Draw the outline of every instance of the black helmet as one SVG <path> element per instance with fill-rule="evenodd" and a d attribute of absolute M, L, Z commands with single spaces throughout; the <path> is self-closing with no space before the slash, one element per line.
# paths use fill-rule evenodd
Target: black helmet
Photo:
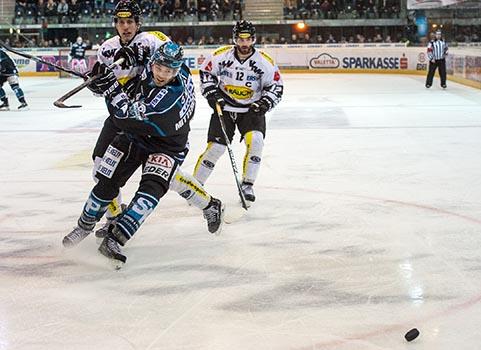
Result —
<path fill-rule="evenodd" d="M 141 12 L 141 10 L 139 6 L 135 1 L 127 0 L 120 0 L 116 6 L 114 12 L 114 21 L 117 21 L 117 19 L 122 18 L 134 18 L 134 20 L 138 23 L 140 22 Z"/>
<path fill-rule="evenodd" d="M 252 37 L 255 41 L 256 32 L 255 28 L 252 23 L 252 22 L 244 20 L 241 20 L 236 23 L 233 28 L 233 38 L 234 42 L 235 42 L 237 38 L 245 38 Z"/>
<path fill-rule="evenodd" d="M 177 44 L 171 41 L 165 43 L 156 50 L 149 61 L 153 64 L 158 64 L 174 69 L 179 69 L 183 63 L 183 49 Z"/>

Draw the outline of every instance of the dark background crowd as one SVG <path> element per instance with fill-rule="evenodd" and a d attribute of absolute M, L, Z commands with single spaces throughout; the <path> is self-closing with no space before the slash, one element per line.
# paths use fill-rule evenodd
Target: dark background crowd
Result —
<path fill-rule="evenodd" d="M 48 24 L 77 23 L 112 23 L 113 14 L 117 0 L 16 0 L 14 24 L 42 24 L 42 29 L 18 31 L 4 39 L 10 45 L 16 47 L 69 47 L 79 35 L 94 48 L 115 34 L 113 27 L 91 25 L 86 28 L 51 28 Z M 164 26 L 157 24 L 148 28 L 149 23 L 200 21 L 233 21 L 243 18 L 244 0 L 138 0 L 141 8 L 144 26 L 149 30 L 160 30 L 182 45 L 189 46 L 221 45 L 232 44 L 231 24 L 211 26 L 192 26 L 186 25 Z M 257 43 L 263 45 L 305 44 L 390 43 L 408 42 L 412 43 L 416 41 L 416 26 L 412 23 L 406 26 L 346 26 L 325 27 L 315 26 L 300 31 L 289 25 L 257 25 Z M 361 18 L 365 19 L 384 18 L 398 18 L 400 14 L 400 0 L 284 0 L 284 15 L 286 19 L 336 19 Z M 481 26 L 453 26 L 445 30 L 445 37 L 450 41 L 471 43 L 480 42 Z"/>
<path fill-rule="evenodd" d="M 284 17 L 287 19 L 353 19 L 362 18 L 366 19 L 389 18 L 399 18 L 400 12 L 400 0 L 384 0 L 380 1 L 372 0 L 284 0 Z"/>
<path fill-rule="evenodd" d="M 50 24 L 69 23 L 99 23 L 111 21 L 117 0 L 16 0 L 14 24 L 35 24 L 46 23 Z M 144 21 L 151 22 L 180 21 L 204 21 L 235 20 L 242 19 L 243 0 L 142 0 L 138 3 L 142 9 Z"/>

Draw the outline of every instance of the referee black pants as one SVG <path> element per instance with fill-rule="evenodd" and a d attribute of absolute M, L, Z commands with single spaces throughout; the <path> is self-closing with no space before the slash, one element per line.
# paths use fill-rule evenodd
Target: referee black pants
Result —
<path fill-rule="evenodd" d="M 446 63 L 445 59 L 441 59 L 439 60 L 435 60 L 434 64 L 430 60 L 428 73 L 426 81 L 426 86 L 432 86 L 434 74 L 435 74 L 436 68 L 437 70 L 438 68 L 441 81 L 441 86 L 445 86 L 446 84 Z"/>

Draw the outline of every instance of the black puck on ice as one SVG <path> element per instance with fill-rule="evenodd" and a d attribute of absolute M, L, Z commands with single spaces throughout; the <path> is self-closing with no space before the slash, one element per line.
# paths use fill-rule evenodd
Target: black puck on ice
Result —
<path fill-rule="evenodd" d="M 405 339 L 409 342 L 410 342 L 418 337 L 420 333 L 418 329 L 414 328 L 413 328 L 405 334 Z"/>

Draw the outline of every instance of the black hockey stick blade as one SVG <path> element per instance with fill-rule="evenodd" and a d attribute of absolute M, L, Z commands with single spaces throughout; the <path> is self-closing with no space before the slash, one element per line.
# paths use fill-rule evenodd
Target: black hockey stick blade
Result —
<path fill-rule="evenodd" d="M 227 135 L 222 108 L 217 102 L 216 105 L 216 109 L 219 120 L 226 144 L 230 160 L 238 190 L 238 192 L 241 202 L 242 206 L 247 212 L 248 208 L 245 197 L 242 191 L 241 185 L 239 179 L 237 167 L 234 156 L 229 139 Z"/>
<path fill-rule="evenodd" d="M 55 107 L 62 108 L 78 108 L 83 107 L 80 105 L 75 105 L 69 106 L 64 103 L 67 99 L 78 93 L 80 91 L 86 87 L 95 80 L 101 77 L 101 73 L 96 75 L 89 78 L 81 84 L 73 89 L 69 91 L 58 99 L 53 103 Z M 109 66 L 109 68 L 113 68 L 113 67 L 122 63 L 123 63 L 124 59 L 120 58 Z"/>

